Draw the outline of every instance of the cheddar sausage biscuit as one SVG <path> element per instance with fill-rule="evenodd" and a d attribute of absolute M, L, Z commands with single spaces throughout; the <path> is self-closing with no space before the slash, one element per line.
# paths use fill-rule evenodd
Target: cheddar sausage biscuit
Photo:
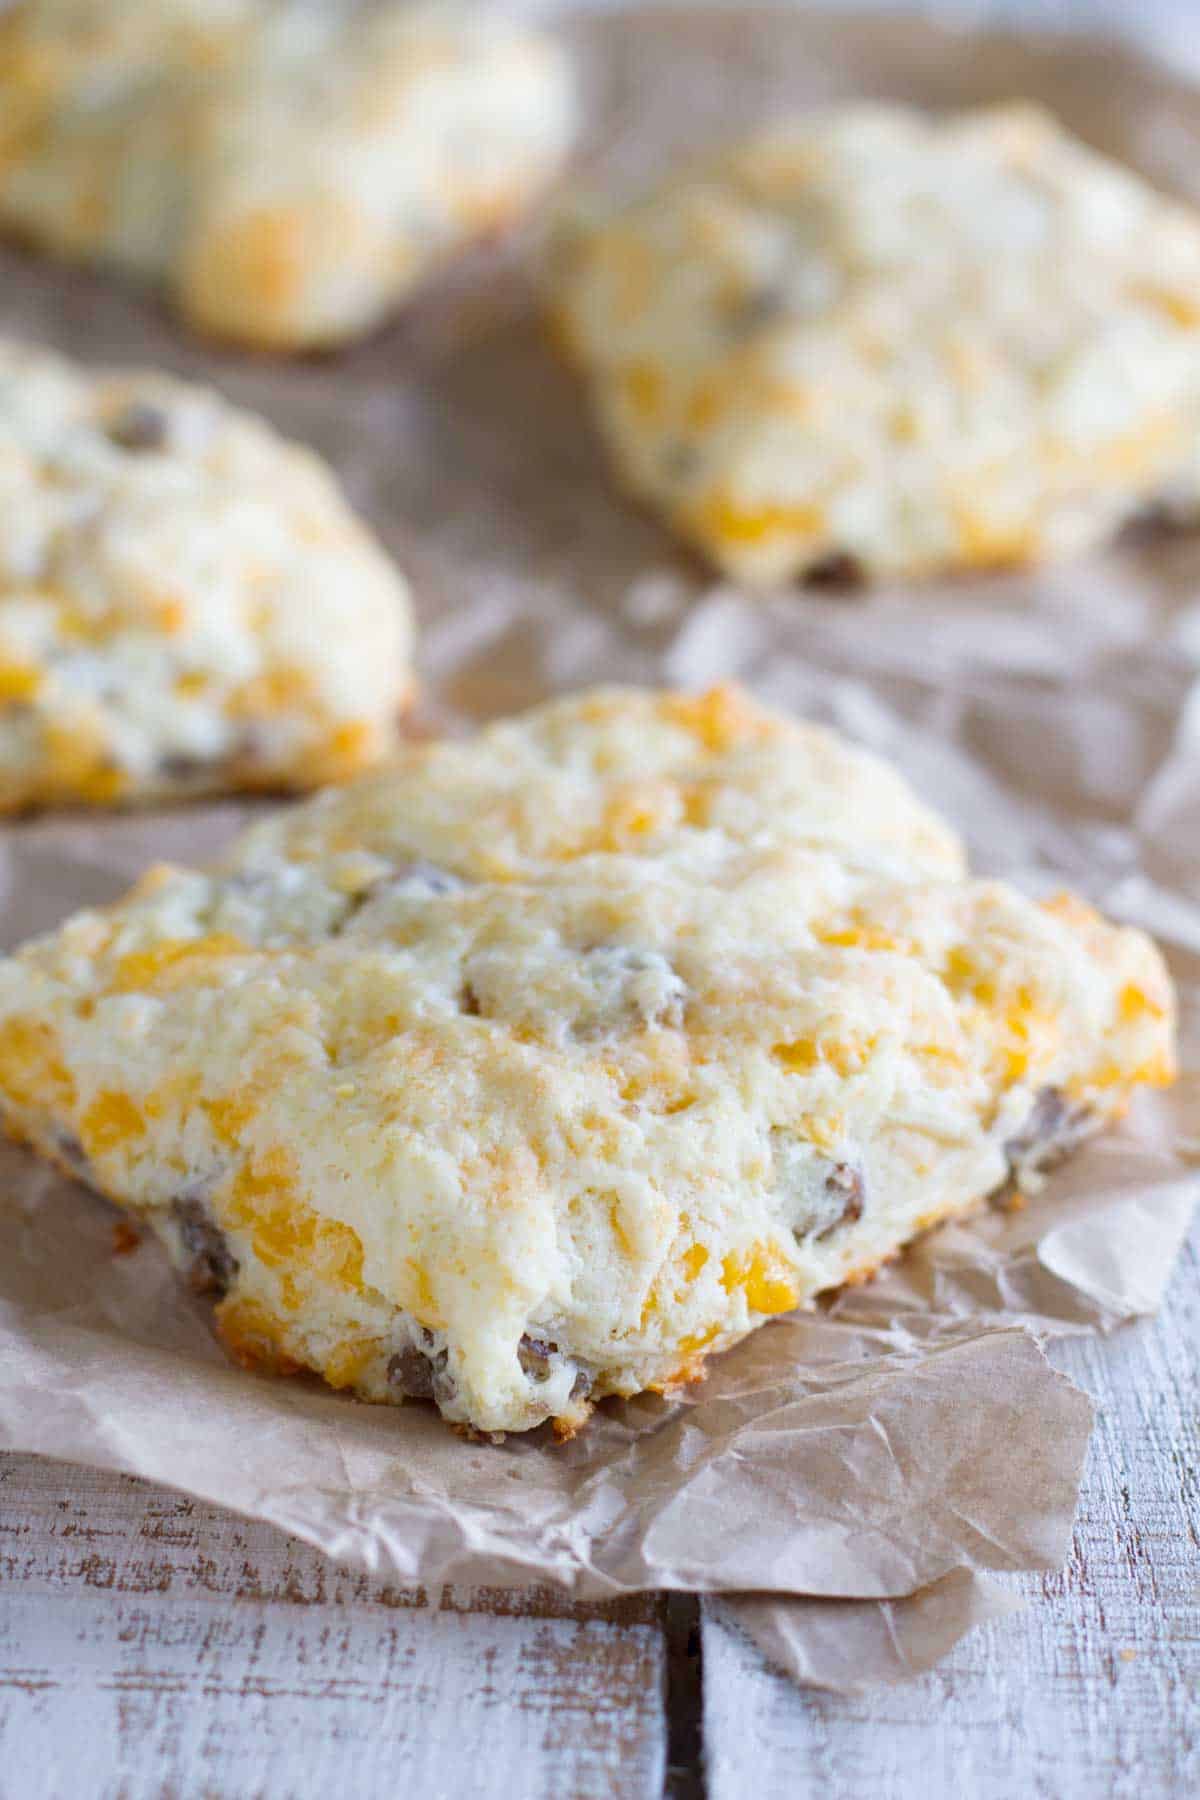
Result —
<path fill-rule="evenodd" d="M 233 788 L 312 785 L 344 777 L 378 760 L 393 746 L 398 713 L 411 688 L 409 609 L 406 584 L 352 513 L 324 464 L 211 393 L 156 374 L 89 373 L 47 352 L 0 340 L 0 811 L 61 802 L 115 803 Z"/>
<path fill-rule="evenodd" d="M 926 1225 L 960 1213 L 1121 1112 L 1136 1086 L 1172 1078 L 1172 993 L 1155 947 L 1068 898 L 1039 905 L 1000 883 L 968 879 L 957 840 L 886 767 L 822 730 L 791 722 L 727 688 L 704 696 L 603 689 L 556 702 L 464 741 L 414 746 L 390 769 L 251 829 L 211 871 L 156 868 L 114 909 L 86 912 L 0 966 L 0 1088 L 9 1130 L 152 1225 L 194 1287 L 216 1294 L 219 1330 L 235 1356 L 272 1368 L 309 1367 L 371 1401 L 432 1398 L 448 1419 L 489 1432 L 527 1429 L 550 1417 L 569 1434 L 600 1396 L 672 1388 L 764 1320 L 871 1270 Z"/>
<path fill-rule="evenodd" d="M 625 207 L 565 231 L 551 278 L 557 334 L 581 369 L 620 479 L 730 576 L 750 584 L 843 573 L 887 577 L 1038 563 L 1091 545 L 1152 504 L 1193 515 L 1200 500 L 1200 219 L 1027 107 L 1006 107 L 937 120 L 901 109 L 866 105 L 779 126 Z"/>
<path fill-rule="evenodd" d="M 519 213 L 558 165 L 573 131 L 574 101 L 564 57 L 547 40 L 493 9 L 445 0 L 432 4 L 294 0 L 21 0 L 0 27 L 0 221 L 63 257 L 113 265 L 167 285 L 186 318 L 205 331 L 250 344 L 286 349 L 333 344 L 370 328 L 440 258 Z"/>

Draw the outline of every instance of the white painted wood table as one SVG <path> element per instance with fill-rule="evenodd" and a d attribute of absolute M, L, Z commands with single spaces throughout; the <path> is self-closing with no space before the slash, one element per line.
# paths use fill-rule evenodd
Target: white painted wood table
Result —
<path fill-rule="evenodd" d="M 1018 1583 L 1031 1602 L 1025 1612 L 969 1636 L 936 1672 L 908 1686 L 853 1700 L 796 1690 L 701 1602 L 651 1597 L 604 1607 L 576 1606 L 553 1594 L 402 1590 L 340 1569 L 286 1536 L 142 1483 L 21 1456 L 0 1457 L 0 1800 L 149 1800 L 153 1797 L 485 1797 L 710 1795 L 716 1800 L 868 1796 L 873 1800 L 1126 1799 L 1200 1793 L 1200 1229 L 1196 1229 L 1159 1317 L 1102 1340 L 1062 1345 L 1056 1359 L 1098 1402 L 1099 1416 L 1070 1560 L 1063 1573 Z M 1193 0 L 1014 0 L 1002 7 L 964 0 L 971 15 L 1160 30 L 1200 63 Z"/>

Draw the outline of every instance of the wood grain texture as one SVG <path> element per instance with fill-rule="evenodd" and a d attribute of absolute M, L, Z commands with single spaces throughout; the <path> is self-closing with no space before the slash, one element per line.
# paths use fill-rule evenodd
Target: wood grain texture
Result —
<path fill-rule="evenodd" d="M 554 1592 L 404 1590 L 337 1567 L 285 1535 L 133 1480 L 22 1457 L 0 1458 L 0 1800 L 152 1800 L 162 1796 L 453 1795 L 464 1793 L 509 1800 L 661 1793 L 665 1760 L 663 1639 L 654 1598 L 599 1607 L 574 1604 Z"/>
<path fill-rule="evenodd" d="M 1200 1234 L 1197 1223 L 1160 1316 L 1101 1339 L 1075 1340 L 1055 1348 L 1055 1361 L 1097 1401 L 1098 1415 L 1070 1561 L 1061 1573 L 1016 1582 L 1031 1602 L 1027 1611 L 967 1637 L 938 1670 L 904 1687 L 853 1699 L 801 1692 L 766 1666 L 756 1649 L 727 1624 L 706 1616 L 703 1643 L 707 1775 L 711 1800 L 851 1800 L 931 1800 L 968 1794 L 975 1800 L 1152 1800 L 1200 1793 Z"/>

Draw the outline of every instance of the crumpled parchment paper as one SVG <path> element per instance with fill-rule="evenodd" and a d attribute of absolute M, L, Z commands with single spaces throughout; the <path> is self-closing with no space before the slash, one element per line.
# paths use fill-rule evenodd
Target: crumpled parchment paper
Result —
<path fill-rule="evenodd" d="M 332 1554 L 410 1582 L 560 1583 L 586 1599 L 657 1587 L 726 1594 L 725 1611 L 795 1678 L 845 1690 L 927 1669 L 972 1625 L 1016 1604 L 989 1573 L 1055 1567 L 1065 1557 L 1090 1422 L 1090 1402 L 1044 1360 L 1041 1338 L 1110 1327 L 1156 1307 L 1188 1224 L 1194 1192 L 1185 1139 L 1200 1130 L 1200 1077 L 1190 1073 L 1170 1096 L 1145 1097 L 1120 1131 L 1084 1152 L 1023 1212 L 993 1212 L 930 1235 L 874 1283 L 760 1330 L 682 1398 L 607 1405 L 572 1445 L 513 1439 L 498 1449 L 463 1443 L 426 1408 L 366 1408 L 303 1380 L 274 1383 L 233 1370 L 214 1344 L 204 1308 L 181 1294 L 152 1244 L 114 1255 L 114 1212 L 11 1147 L 0 1152 L 0 1445 L 132 1472 L 272 1521 Z M 746 599 L 713 579 L 611 490 L 571 380 L 555 363 L 536 326 L 531 233 L 466 261 L 386 333 L 338 357 L 287 364 L 230 356 L 182 338 L 154 297 L 0 253 L 0 324 L 95 360 L 154 362 L 215 383 L 327 454 L 413 578 L 424 628 L 425 726 L 451 729 L 597 678 L 696 684 L 735 675 L 769 700 L 832 723 L 895 760 L 968 836 L 978 866 L 1044 892 L 1067 882 L 1116 916 L 1156 932 L 1183 993 L 1185 1067 L 1200 1070 L 1200 534 L 1147 539 L 1048 573 L 889 592 Z M 581 20 L 565 29 L 578 54 L 590 118 L 581 175 L 620 181 L 782 107 L 865 93 L 947 104 L 1030 95 L 1054 104 L 1070 124 L 1182 192 L 1200 192 L 1200 94 L 1112 49 L 985 39 L 912 20 L 678 12 Z M 112 899 L 149 860 L 193 860 L 218 847 L 253 808 L 231 805 L 104 820 L 43 818 L 0 833 L 4 942 L 49 928 L 77 905 Z"/>

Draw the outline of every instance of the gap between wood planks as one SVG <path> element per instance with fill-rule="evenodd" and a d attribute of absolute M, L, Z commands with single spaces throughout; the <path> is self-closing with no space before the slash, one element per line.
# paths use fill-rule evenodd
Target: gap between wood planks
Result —
<path fill-rule="evenodd" d="M 665 1643 L 664 1672 L 664 1709 L 667 1731 L 664 1800 L 705 1800 L 703 1724 L 703 1663 L 701 1602 L 697 1595 L 670 1592 L 663 1598 L 662 1619 Z"/>

